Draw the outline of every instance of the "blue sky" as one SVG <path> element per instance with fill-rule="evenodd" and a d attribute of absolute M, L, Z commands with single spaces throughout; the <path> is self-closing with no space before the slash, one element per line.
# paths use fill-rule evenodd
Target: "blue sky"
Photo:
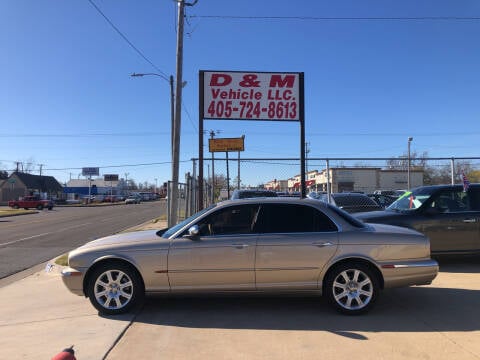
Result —
<path fill-rule="evenodd" d="M 433 157 L 480 157 L 480 20 L 359 20 L 338 18 L 369 18 L 480 17 L 480 3 L 476 1 L 357 1 L 253 1 L 199 0 L 194 7 L 188 7 L 185 26 L 183 80 L 188 82 L 183 91 L 180 180 L 191 167 L 190 159 L 198 157 L 198 70 L 305 72 L 305 122 L 311 157 L 387 157 L 404 155 L 408 137 L 413 136 L 412 150 Z M 43 174 L 55 176 L 61 182 L 78 177 L 82 167 L 100 167 L 100 174 L 125 174 L 139 182 L 167 181 L 170 177 L 170 99 L 168 82 L 156 76 L 131 78 L 130 73 L 155 72 L 168 76 L 175 73 L 176 49 L 176 3 L 171 0 L 92 0 L 124 35 L 154 66 L 141 57 L 108 23 L 88 0 L 1 0 L 0 5 L 0 67 L 3 71 L 0 86 L 0 169 L 13 170 L 17 161 L 33 164 L 37 174 L 42 163 Z M 220 130 L 219 138 L 246 136 L 244 157 L 299 157 L 299 131 L 297 123 L 205 120 L 205 130 Z M 254 172 L 244 175 L 247 183 L 260 183 L 282 175 Z M 289 19 L 268 19 L 255 17 L 293 17 Z M 299 19 L 327 17 L 338 19 Z M 241 19 L 230 16 L 252 17 Z"/>

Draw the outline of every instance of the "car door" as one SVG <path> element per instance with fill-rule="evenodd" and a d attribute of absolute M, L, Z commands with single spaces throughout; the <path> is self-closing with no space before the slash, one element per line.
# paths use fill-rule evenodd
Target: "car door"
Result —
<path fill-rule="evenodd" d="M 459 253 L 480 250 L 480 210 L 479 203 L 480 197 L 475 189 L 465 192 L 460 189 L 445 189 L 438 193 L 433 197 L 429 207 L 425 210 L 428 215 L 424 217 L 425 221 L 421 230 L 430 240 L 432 253 Z"/>
<path fill-rule="evenodd" d="M 258 205 L 252 204 L 244 204 L 225 207 L 219 209 L 196 223 L 199 230 L 199 235 L 194 237 L 184 236 L 177 237 L 171 241 L 168 258 L 168 271 L 170 286 L 173 291 L 180 290 L 253 290 L 255 286 L 254 260 L 257 235 L 252 233 L 252 225 L 258 210 Z"/>
<path fill-rule="evenodd" d="M 321 211 L 311 206 L 294 204 L 263 204 L 260 210 L 255 229 L 259 234 L 257 241 L 255 270 L 256 278 L 256 286 L 257 290 L 282 289 L 317 289 L 320 272 L 324 266 L 336 251 L 338 240 L 338 230 L 335 224 Z"/>

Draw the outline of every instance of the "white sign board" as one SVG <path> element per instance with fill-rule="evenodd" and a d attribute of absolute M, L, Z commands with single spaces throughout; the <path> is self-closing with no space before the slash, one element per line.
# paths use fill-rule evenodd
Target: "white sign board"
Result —
<path fill-rule="evenodd" d="M 221 71 L 204 71 L 203 88 L 204 110 L 203 118 L 210 119 L 259 120 L 292 121 L 300 121 L 300 73 L 235 72 Z"/>

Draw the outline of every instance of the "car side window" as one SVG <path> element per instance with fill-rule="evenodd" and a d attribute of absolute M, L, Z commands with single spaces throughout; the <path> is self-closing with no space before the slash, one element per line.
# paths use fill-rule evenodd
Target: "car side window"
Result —
<path fill-rule="evenodd" d="M 337 227 L 329 217 L 319 210 L 313 207 L 304 205 L 278 204 L 263 204 L 260 210 L 258 218 L 257 225 L 253 231 L 263 233 L 276 233 L 327 232 L 338 231 Z"/>
<path fill-rule="evenodd" d="M 431 206 L 441 213 L 449 213 L 464 212 L 469 210 L 469 201 L 467 193 L 460 191 L 443 191 L 438 194 L 432 201 Z"/>
<path fill-rule="evenodd" d="M 227 235 L 236 234 L 248 234 L 252 232 L 253 225 L 258 209 L 258 205 L 250 204 L 245 205 L 230 206 L 221 209 L 211 214 L 197 223 L 199 227 L 199 236 Z"/>
<path fill-rule="evenodd" d="M 470 188 L 469 192 L 468 193 L 468 200 L 469 210 L 472 211 L 480 211 L 480 189 L 477 188 L 475 189 Z"/>

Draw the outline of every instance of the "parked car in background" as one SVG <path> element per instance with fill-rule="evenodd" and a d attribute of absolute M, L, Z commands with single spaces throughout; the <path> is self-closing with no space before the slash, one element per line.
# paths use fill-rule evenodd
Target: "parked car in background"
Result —
<path fill-rule="evenodd" d="M 24 209 L 35 208 L 39 210 L 46 208 L 49 210 L 52 210 L 54 206 L 54 201 L 45 199 L 40 199 L 39 196 L 26 196 L 19 198 L 19 200 L 14 200 L 8 201 L 8 206 L 15 209 L 24 208 Z"/>
<path fill-rule="evenodd" d="M 367 194 L 367 196 L 373 200 L 379 205 L 383 208 L 385 208 L 392 204 L 392 203 L 398 199 L 398 196 L 387 195 L 381 194 Z"/>
<path fill-rule="evenodd" d="M 397 198 L 403 195 L 406 191 L 407 190 L 376 190 L 372 193 L 374 194 L 381 195 L 387 195 L 395 197 L 397 197 Z"/>
<path fill-rule="evenodd" d="M 442 185 L 418 187 L 405 194 L 383 211 L 373 212 L 355 215 L 364 222 L 388 224 L 411 228 L 423 233 L 430 238 L 432 254 L 459 254 L 480 253 L 480 184 L 471 184 L 466 192 L 461 185 Z"/>
<path fill-rule="evenodd" d="M 301 197 L 301 193 L 296 191 L 292 192 L 276 192 L 278 197 L 294 197 L 299 198 Z"/>
<path fill-rule="evenodd" d="M 233 192 L 231 196 L 231 200 L 242 199 L 250 198 L 267 197 L 278 197 L 278 194 L 274 191 L 262 189 L 242 189 L 238 190 L 238 189 Z"/>
<path fill-rule="evenodd" d="M 323 294 L 336 309 L 347 314 L 357 314 L 370 310 L 383 288 L 430 284 L 438 273 L 438 263 L 430 258 L 428 238 L 414 230 L 384 225 L 367 225 L 334 206 L 313 199 L 265 198 L 225 201 L 204 209 L 169 229 L 131 232 L 110 236 L 90 242 L 68 253 L 68 267 L 62 271 L 63 281 L 69 290 L 75 294 L 88 297 L 95 308 L 101 313 L 116 314 L 126 312 L 142 301 L 145 292 L 168 293 L 200 292 L 204 293 L 245 292 L 270 292 L 303 294 L 307 292 Z"/>
<path fill-rule="evenodd" d="M 311 193 L 307 195 L 307 197 L 315 199 L 332 204 L 350 213 L 374 211 L 382 210 L 384 208 L 378 204 L 373 200 L 366 195 L 361 193 L 352 193 L 331 193 L 330 195 L 326 193 Z"/>
<path fill-rule="evenodd" d="M 125 204 L 137 204 L 141 203 L 142 198 L 138 195 L 130 195 L 124 200 Z"/>

